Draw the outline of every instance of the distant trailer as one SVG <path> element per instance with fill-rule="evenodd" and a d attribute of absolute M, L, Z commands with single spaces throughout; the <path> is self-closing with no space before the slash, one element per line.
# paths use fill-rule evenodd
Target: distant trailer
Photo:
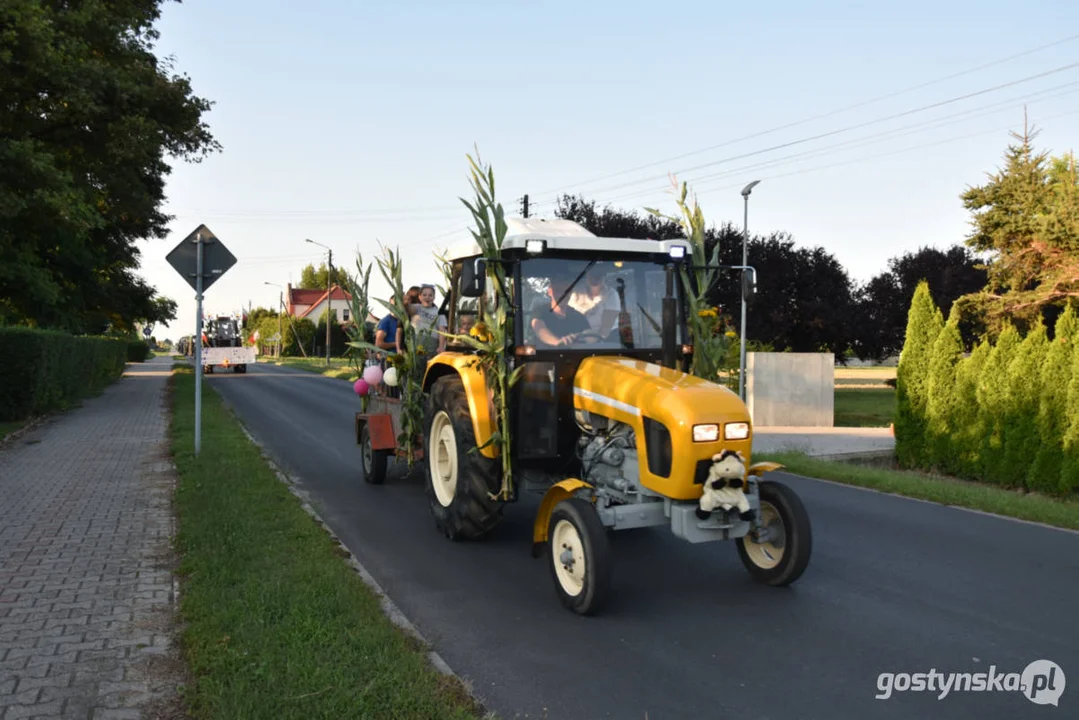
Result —
<path fill-rule="evenodd" d="M 212 373 L 215 366 L 220 366 L 227 370 L 231 367 L 235 373 L 245 373 L 247 365 L 256 363 L 256 347 L 250 346 L 248 347 L 203 347 L 202 352 L 202 364 L 205 372 Z"/>

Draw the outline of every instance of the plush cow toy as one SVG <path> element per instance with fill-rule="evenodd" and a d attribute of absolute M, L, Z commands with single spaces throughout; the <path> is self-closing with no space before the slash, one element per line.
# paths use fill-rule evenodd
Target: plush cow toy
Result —
<path fill-rule="evenodd" d="M 752 520 L 754 515 L 743 489 L 746 470 L 743 457 L 739 451 L 726 450 L 711 457 L 713 462 L 708 475 L 696 514 L 702 519 L 708 518 L 713 510 L 720 507 L 726 510 L 734 506 L 738 508 L 741 520 Z"/>

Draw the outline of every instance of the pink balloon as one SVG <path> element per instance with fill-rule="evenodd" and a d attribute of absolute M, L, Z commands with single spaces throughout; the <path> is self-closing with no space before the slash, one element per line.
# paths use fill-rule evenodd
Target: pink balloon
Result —
<path fill-rule="evenodd" d="M 381 382 L 383 375 L 381 368 L 375 365 L 365 367 L 363 374 L 363 380 L 370 385 L 377 385 Z"/>
<path fill-rule="evenodd" d="M 367 395 L 370 389 L 369 384 L 365 380 L 361 378 L 356 380 L 354 384 L 354 390 L 356 394 L 362 396 Z"/>

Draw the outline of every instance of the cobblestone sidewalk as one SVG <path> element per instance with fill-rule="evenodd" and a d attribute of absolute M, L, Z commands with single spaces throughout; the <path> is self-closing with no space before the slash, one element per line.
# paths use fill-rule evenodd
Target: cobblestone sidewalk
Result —
<path fill-rule="evenodd" d="M 129 364 L 124 377 L 81 407 L 55 418 L 0 451 L 0 719 L 54 717 L 93 720 L 181 716 L 176 687 L 183 681 L 183 666 L 174 649 L 174 612 L 171 495 L 175 480 L 167 454 L 167 411 L 165 391 L 172 360 L 161 356 L 142 364 Z"/>

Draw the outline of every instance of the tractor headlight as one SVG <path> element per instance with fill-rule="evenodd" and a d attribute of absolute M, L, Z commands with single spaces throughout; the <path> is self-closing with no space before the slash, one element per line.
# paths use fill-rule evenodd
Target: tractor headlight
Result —
<path fill-rule="evenodd" d="M 713 442 L 719 440 L 719 426 L 714 424 L 693 425 L 693 442 Z"/>
<path fill-rule="evenodd" d="M 726 440 L 743 440 L 747 438 L 749 434 L 749 423 L 742 422 L 736 423 L 727 423 L 724 427 L 724 435 Z"/>

